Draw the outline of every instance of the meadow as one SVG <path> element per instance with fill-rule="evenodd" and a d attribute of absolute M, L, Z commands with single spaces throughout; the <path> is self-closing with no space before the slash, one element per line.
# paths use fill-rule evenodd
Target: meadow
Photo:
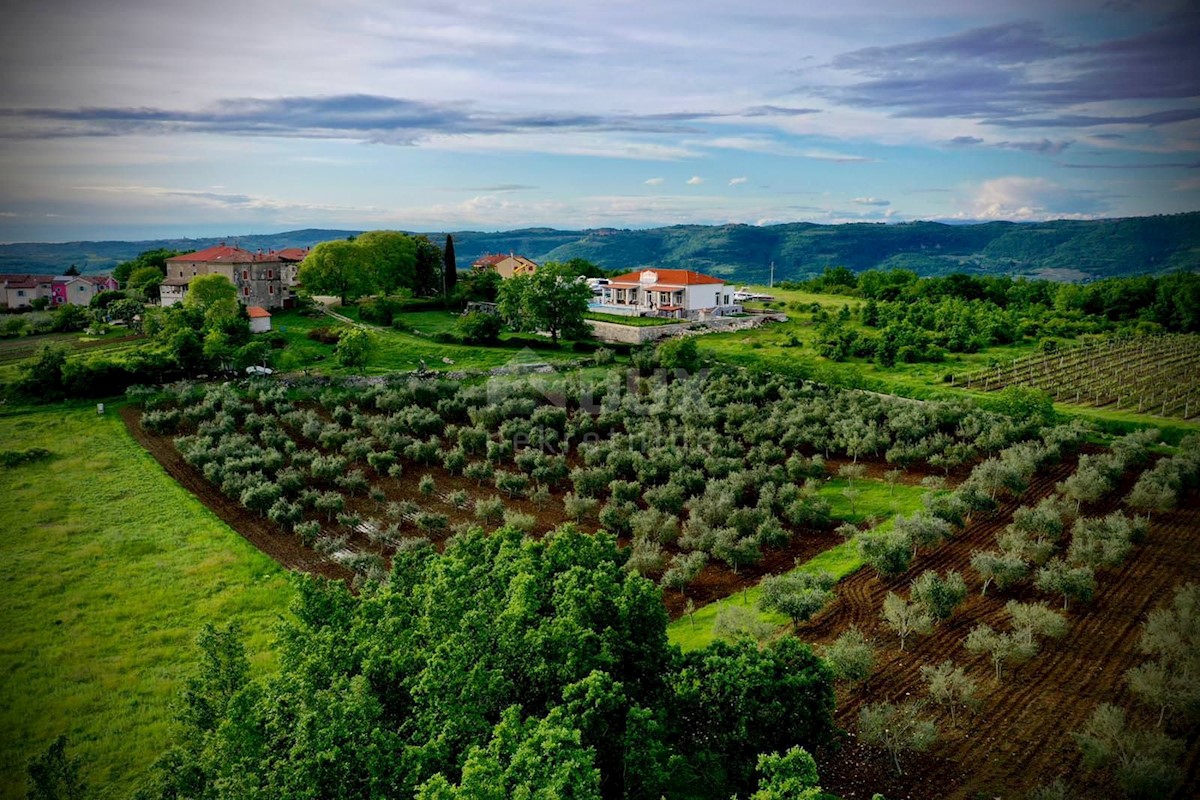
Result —
<path fill-rule="evenodd" d="M 271 647 L 275 622 L 286 614 L 293 593 L 285 571 L 234 532 L 170 478 L 128 434 L 114 409 L 102 416 L 89 404 L 11 409 L 0 416 L 0 442 L 5 450 L 49 449 L 47 460 L 0 468 L 0 580 L 0 628 L 6 632 L 0 645 L 0 742 L 0 797 L 24 797 L 26 762 L 61 734 L 69 736 L 69 752 L 82 758 L 84 776 L 98 798 L 127 797 L 160 752 L 172 729 L 172 705 L 197 655 L 193 642 L 204 624 L 240 623 L 253 669 L 260 674 L 276 666 Z"/>

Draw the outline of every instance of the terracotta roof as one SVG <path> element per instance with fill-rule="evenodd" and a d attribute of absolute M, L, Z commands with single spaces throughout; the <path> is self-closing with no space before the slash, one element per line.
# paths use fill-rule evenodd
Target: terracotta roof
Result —
<path fill-rule="evenodd" d="M 648 269 L 624 274 L 612 279 L 610 285 L 614 283 L 626 283 L 641 284 L 641 277 L 644 272 L 654 272 L 657 276 L 655 284 L 666 286 L 680 286 L 710 284 L 724 285 L 726 281 L 689 270 L 669 269 Z"/>
<path fill-rule="evenodd" d="M 271 314 L 264 308 L 257 306 L 247 306 L 247 312 L 250 318 L 270 318 Z"/>
<path fill-rule="evenodd" d="M 477 259 L 473 262 L 472 266 L 493 266 L 508 257 L 502 254 L 487 254 Z"/>
<path fill-rule="evenodd" d="M 303 261 L 309 252 L 309 248 L 302 248 L 294 247 L 279 250 L 274 252 L 274 255 L 281 260 L 288 261 Z"/>
<path fill-rule="evenodd" d="M 277 253 L 254 253 L 240 248 L 227 246 L 222 244 L 192 253 L 168 258 L 167 263 L 240 263 L 263 262 L 277 262 L 281 260 Z"/>
<path fill-rule="evenodd" d="M 15 288 L 22 289 L 35 288 L 39 285 L 35 280 L 31 279 L 14 278 L 6 279 L 5 284 L 8 288 Z"/>

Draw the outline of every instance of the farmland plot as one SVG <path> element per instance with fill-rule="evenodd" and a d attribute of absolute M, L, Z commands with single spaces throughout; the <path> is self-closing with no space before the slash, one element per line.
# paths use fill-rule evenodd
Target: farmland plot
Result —
<path fill-rule="evenodd" d="M 997 392 L 1011 385 L 1033 387 L 1047 391 L 1059 402 L 1193 420 L 1200 417 L 1200 336 L 1185 333 L 1132 339 L 1105 339 L 1056 352 L 1031 354 L 993 368 L 965 376 L 960 384 L 966 388 Z"/>
<path fill-rule="evenodd" d="M 700 604 L 835 544 L 830 505 L 821 493 L 831 463 L 867 468 L 865 462 L 948 472 L 1034 433 L 1032 425 L 956 404 L 921 403 L 728 372 L 709 375 L 613 378 L 586 386 L 573 377 L 552 386 L 521 382 L 466 386 L 451 381 L 406 379 L 385 387 L 327 389 L 298 398 L 279 386 L 259 383 L 243 395 L 229 386 L 182 386 L 151 402 L 140 420 L 142 438 L 175 474 L 264 550 L 293 567 L 332 576 L 383 577 L 392 553 L 417 537 L 440 543 L 462 525 L 510 525 L 538 535 L 570 520 L 589 530 L 605 528 L 631 547 L 629 567 L 660 581 L 676 614 L 687 597 Z"/>
<path fill-rule="evenodd" d="M 1080 797 L 1115 796 L 1103 773 L 1084 770 L 1072 733 L 1081 729 L 1099 703 L 1113 703 L 1125 709 L 1141 727 L 1154 727 L 1155 709 L 1139 705 L 1126 682 L 1126 670 L 1147 660 L 1139 649 L 1140 629 L 1150 611 L 1169 599 L 1174 588 L 1200 576 L 1200 508 L 1196 494 L 1196 455 L 1181 485 L 1192 487 L 1146 519 L 1131 516 L 1126 498 L 1135 498 L 1142 453 L 1121 453 L 1120 442 L 1114 455 L 1089 454 L 1062 462 L 1036 478 L 1025 491 L 973 522 L 943 545 L 915 559 L 907 571 L 889 577 L 864 569 L 844 580 L 829 610 L 797 633 L 807 641 L 828 645 L 853 625 L 877 645 L 875 668 L 869 679 L 840 691 L 837 718 L 842 726 L 853 732 L 864 704 L 928 697 L 923 671 L 951 660 L 976 682 L 978 709 L 954 717 L 944 709 L 929 712 L 942 731 L 930 754 L 909 757 L 904 776 L 890 776 L 880 753 L 855 743 L 820 760 L 824 786 L 844 798 L 867 798 L 879 790 L 889 797 L 1023 797 L 1038 785 L 1062 777 L 1075 787 Z M 985 595 L 975 555 L 1012 542 L 1012 531 L 1031 528 L 1029 509 L 1055 507 L 1068 523 L 1053 549 L 1072 565 L 1095 564 L 1096 587 L 1090 601 L 1071 603 L 1064 637 L 1042 642 L 1040 651 L 1007 665 L 998 679 L 992 663 L 963 646 L 972 630 L 981 624 L 1002 632 L 1013 625 L 1009 602 L 1061 604 L 1062 598 L 1037 588 L 1036 561 L 1028 576 L 999 591 L 993 583 Z M 969 589 L 964 603 L 927 635 L 911 636 L 904 650 L 879 613 L 888 593 L 909 594 L 910 583 L 927 570 L 964 575 Z M 1179 717 L 1167 721 L 1166 732 L 1183 740 L 1182 783 L 1173 796 L 1192 797 L 1200 783 L 1200 741 L 1196 727 Z M 1123 467 L 1107 491 L 1078 505 L 1080 516 L 1073 524 L 1072 477 L 1091 471 L 1099 460 Z M 1089 547 L 1091 531 L 1123 520 L 1133 520 L 1127 546 L 1106 554 Z M 1142 475 L 1167 471 L 1157 468 Z"/>

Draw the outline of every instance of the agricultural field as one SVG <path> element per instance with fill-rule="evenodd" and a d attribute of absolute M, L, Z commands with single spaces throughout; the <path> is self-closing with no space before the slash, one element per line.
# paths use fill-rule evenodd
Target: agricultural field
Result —
<path fill-rule="evenodd" d="M 116 413 L 98 417 L 93 404 L 8 409 L 0 418 L 0 441 L 5 451 L 47 450 L 47 457 L 0 468 L 0 578 L 0 625 L 5 633 L 0 649 L 0 797 L 24 797 L 25 763 L 65 733 L 96 798 L 127 798 L 138 785 L 173 729 L 173 704 L 198 656 L 192 644 L 204 624 L 237 621 L 244 631 L 249 660 L 255 675 L 275 670 L 276 657 L 271 645 L 275 623 L 286 613 L 293 594 L 284 569 L 239 536 L 168 476 L 128 433 Z"/>
<path fill-rule="evenodd" d="M 1059 402 L 1096 408 L 1145 413 L 1194 421 L 1200 419 L 1200 336 L 1192 334 L 1174 334 L 1123 340 L 1111 339 L 1098 340 L 1052 352 L 1029 354 L 1002 365 L 963 376 L 959 381 L 967 390 L 999 391 L 1008 386 L 1032 387 L 1048 392 Z"/>
<path fill-rule="evenodd" d="M 139 422 L 154 451 L 177 476 L 181 458 L 191 469 L 187 484 L 233 501 L 295 553 L 293 565 L 333 574 L 349 568 L 364 578 L 383 575 L 390 554 L 412 536 L 441 541 L 464 524 L 511 525 L 538 535 L 571 521 L 590 531 L 602 527 L 632 546 L 631 563 L 669 589 L 667 606 L 678 616 L 688 600 L 702 605 L 764 575 L 817 554 L 840 540 L 831 530 L 838 521 L 864 525 L 920 503 L 920 488 L 884 484 L 881 473 L 898 464 L 890 483 L 914 484 L 933 470 L 949 475 L 978 457 L 1030 434 L 1034 427 L 966 407 L 898 400 L 776 380 L 763 382 L 729 371 L 674 380 L 661 376 L 589 383 L 568 379 L 553 388 L 529 382 L 496 381 L 464 386 L 452 381 L 405 379 L 364 389 L 324 389 L 293 400 L 282 386 L 260 385 L 244 398 L 229 388 L 186 385 L 153 402 Z"/>
<path fill-rule="evenodd" d="M 1025 789 L 1058 776 L 1090 792 L 1106 791 L 1108 777 L 1080 766 L 1070 737 L 1102 701 L 1121 704 L 1139 724 L 1148 719 L 1126 686 L 1123 671 L 1139 664 L 1140 621 L 1198 570 L 1196 505 L 1162 471 L 1146 468 L 1155 434 L 1135 434 L 1116 443 L 1112 456 L 1089 444 L 1080 457 L 1081 427 L 1021 428 L 1005 418 L 949 404 L 925 403 L 779 381 L 751 381 L 737 371 L 672 380 L 662 375 L 590 384 L 537 385 L 522 381 L 461 386 L 453 381 L 404 379 L 373 387 L 295 389 L 256 384 L 244 396 L 226 387 L 179 386 L 126 418 L 168 470 L 259 546 L 293 568 L 356 582 L 384 578 L 390 559 L 426 540 L 440 549 L 453 533 L 474 525 L 510 527 L 540 536 L 566 523 L 614 533 L 629 550 L 627 568 L 660 582 L 671 617 L 670 638 L 689 651 L 719 638 L 797 636 L 828 648 L 852 627 L 876 647 L 876 667 L 865 681 L 839 684 L 838 721 L 854 736 L 863 707 L 921 694 L 921 668 L 952 660 L 978 688 L 970 716 L 952 706 L 925 708 L 942 735 L 929 755 L 905 755 L 906 774 L 884 777 L 880 751 L 852 738 L 848 750 L 819 754 L 824 786 L 846 800 L 873 795 L 970 797 L 1011 788 L 1016 758 Z M 978 625 L 1006 630 L 1009 600 L 1053 606 L 1072 596 L 1064 637 L 1013 661 L 1002 680 L 989 660 L 963 644 Z M 903 650 L 879 613 L 888 592 L 902 595 L 927 571 L 965 576 L 965 597 L 929 634 L 912 636 Z M 810 612 L 789 612 L 765 598 L 784 575 L 836 583 Z M 1055 562 L 1095 577 L 1090 599 L 1037 576 Z M 1194 787 L 1200 755 L 1194 731 L 1185 733 L 1182 780 Z M 1062 533 L 1033 540 L 1030 520 L 1050 507 Z M 981 552 L 1021 564 L 1021 578 L 1001 577 L 977 558 Z"/>

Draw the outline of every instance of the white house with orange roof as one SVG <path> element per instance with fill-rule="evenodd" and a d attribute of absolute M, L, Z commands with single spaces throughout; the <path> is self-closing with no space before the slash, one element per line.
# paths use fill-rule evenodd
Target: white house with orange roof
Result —
<path fill-rule="evenodd" d="M 689 270 L 673 269 L 645 269 L 613 278 L 602 289 L 600 301 L 594 310 L 603 312 L 637 316 L 654 316 L 690 319 L 733 313 L 741 309 L 733 300 L 733 291 L 724 280 Z"/>

